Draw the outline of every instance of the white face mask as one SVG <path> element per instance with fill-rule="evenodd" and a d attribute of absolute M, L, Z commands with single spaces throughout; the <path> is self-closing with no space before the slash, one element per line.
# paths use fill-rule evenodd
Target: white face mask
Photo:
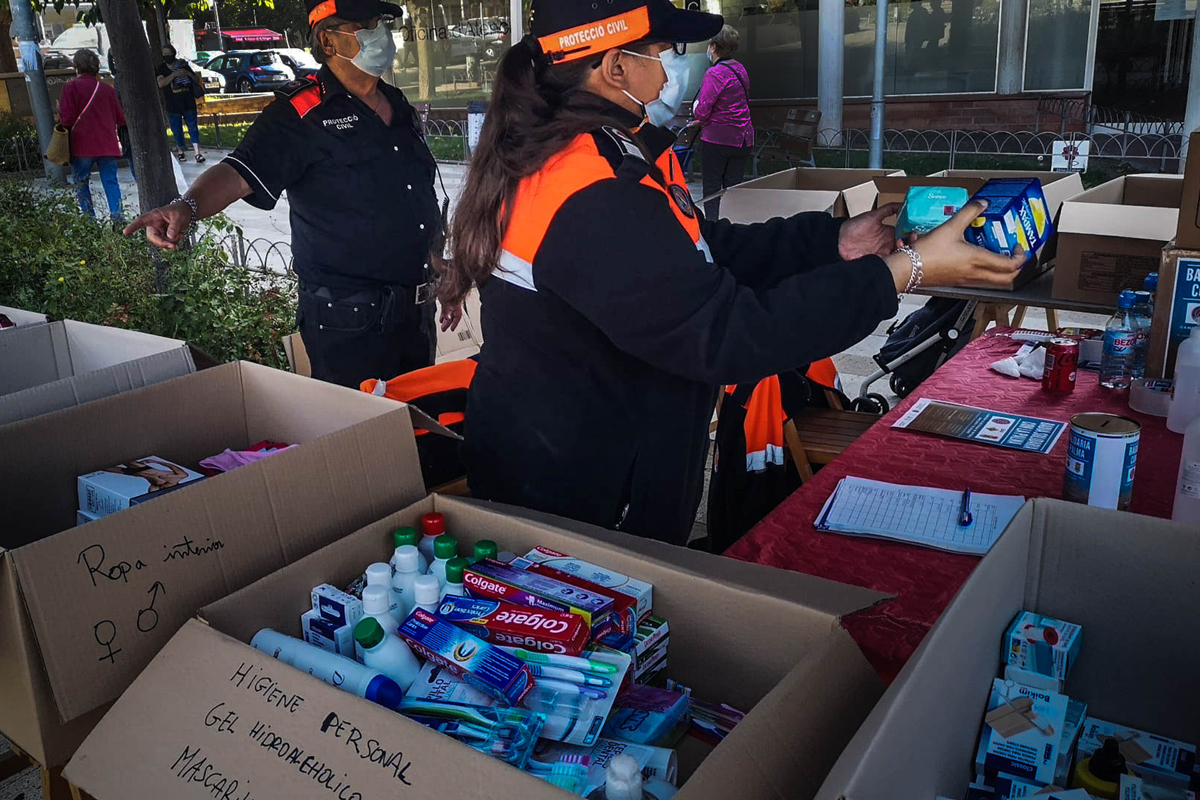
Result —
<path fill-rule="evenodd" d="M 357 55 L 351 59 L 336 53 L 339 57 L 348 59 L 358 68 L 364 72 L 375 77 L 381 77 L 391 66 L 396 53 L 396 46 L 389 30 L 381 23 L 374 29 L 361 29 L 352 33 L 348 31 L 334 30 L 333 32 L 355 36 L 358 40 L 360 49 Z"/>
<path fill-rule="evenodd" d="M 641 58 L 658 61 L 662 64 L 668 80 L 657 98 L 648 102 L 643 102 L 626 90 L 622 90 L 628 97 L 643 106 L 646 116 L 652 125 L 663 126 L 676 115 L 684 99 L 689 81 L 688 66 L 686 56 L 678 54 L 673 47 L 665 50 L 657 56 L 647 56 L 627 49 L 620 52 Z"/>

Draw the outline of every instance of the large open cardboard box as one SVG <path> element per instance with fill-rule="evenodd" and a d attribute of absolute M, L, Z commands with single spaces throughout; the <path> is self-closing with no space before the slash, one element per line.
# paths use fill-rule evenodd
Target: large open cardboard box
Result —
<path fill-rule="evenodd" d="M 871 210 L 875 192 L 865 189 L 875 177 L 904 173 L 885 170 L 812 168 L 800 167 L 783 171 L 744 182 L 728 189 L 721 199 L 721 218 L 737 223 L 748 223 L 764 221 L 777 217 L 788 217 L 802 212 L 827 211 L 838 217 L 853 216 Z"/>
<path fill-rule="evenodd" d="M 0 314 L 4 314 L 18 327 L 44 323 L 48 321 L 48 317 L 44 314 L 29 311 L 22 309 L 0 306 Z"/>
<path fill-rule="evenodd" d="M 195 610 L 424 495 L 408 406 L 256 365 L 235 363 L 0 427 L 0 507 L 5 511 L 0 533 L 0 732 L 48 768 L 63 765 L 103 713 Z M 243 448 L 263 439 L 302 444 L 266 460 L 198 483 L 108 517 L 75 528 L 76 476 L 151 453 L 189 466 L 226 448 Z"/>
<path fill-rule="evenodd" d="M 0 338 L 0 425 L 91 401 L 194 372 L 197 368 L 191 350 L 185 342 L 130 330 L 69 321 L 19 326 Z"/>
<path fill-rule="evenodd" d="M 837 762 L 817 797 L 823 800 L 894 800 L 898 798 L 962 798 L 974 769 L 974 756 L 993 678 L 1000 675 L 1003 633 L 1022 609 L 1082 625 L 1082 652 L 1066 683 L 1067 695 L 1087 702 L 1089 715 L 1195 744 L 1200 729 L 1200 695 L 1193 690 L 1200 667 L 1200 625 L 1195 624 L 1199 595 L 1200 536 L 1195 528 L 1152 518 L 1040 498 L 1025 505 L 981 562 Z"/>
<path fill-rule="evenodd" d="M 1118 178 L 1075 196 L 1063 204 L 1059 222 L 1059 238 L 1052 292 L 1053 298 L 1107 304 L 1115 309 L 1118 293 L 1125 288 L 1140 289 L 1147 274 L 1158 270 L 1163 246 L 1175 236 L 1183 190 L 1183 177 L 1176 175 L 1138 175 Z"/>
<path fill-rule="evenodd" d="M 841 615 L 879 601 L 881 594 L 804 575 L 739 562 L 502 506 L 435 496 L 369 526 L 205 608 L 179 632 L 111 710 L 66 768 L 65 776 L 98 799 L 200 796 L 201 787 L 180 778 L 180 756 L 187 749 L 261 800 L 315 796 L 324 792 L 296 766 L 312 753 L 360 796 L 468 800 L 566 798 L 559 790 L 359 697 L 342 692 L 245 644 L 264 626 L 298 637 L 300 614 L 310 607 L 310 588 L 322 582 L 346 585 L 370 563 L 390 555 L 389 532 L 434 509 L 446 514 L 447 528 L 468 549 L 476 539 L 489 538 L 519 554 L 539 543 L 653 583 L 655 613 L 670 621 L 669 674 L 707 700 L 725 702 L 750 713 L 715 751 L 687 737 L 680 749 L 680 800 L 704 798 L 809 798 L 879 696 L 881 683 L 837 620 Z M 326 723 L 332 714 L 351 723 L 389 752 L 401 752 L 402 780 L 333 738 Z M 283 692 L 301 694 L 304 703 L 293 713 L 264 702 L 260 696 L 232 685 L 229 678 L 245 664 L 261 668 Z M 305 753 L 292 764 L 246 737 L 261 723 Z M 234 733 L 220 732 L 205 721 L 221 703 L 220 714 L 237 713 Z"/>

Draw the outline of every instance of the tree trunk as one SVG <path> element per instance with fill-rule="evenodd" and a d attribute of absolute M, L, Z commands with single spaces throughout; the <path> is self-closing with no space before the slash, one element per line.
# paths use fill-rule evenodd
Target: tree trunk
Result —
<path fill-rule="evenodd" d="M 0 37 L 0 73 L 12 73 L 19 72 L 15 54 L 7 35 L 12 25 L 12 19 L 11 10 L 5 5 L 0 11 L 0 30 L 4 35 Z"/>
<path fill-rule="evenodd" d="M 122 99 L 127 118 L 133 159 L 138 181 L 140 208 L 142 213 L 170 202 L 178 194 L 160 103 L 155 70 L 161 58 L 153 57 L 143 28 L 137 0 L 99 0 L 109 34 L 115 62 L 119 65 Z"/>
<path fill-rule="evenodd" d="M 414 17 L 414 37 L 416 41 L 418 60 L 418 89 L 419 99 L 426 101 L 435 100 L 436 88 L 433 58 L 433 48 L 429 32 L 432 27 L 432 19 L 428 11 L 423 7 L 418 9 L 417 13 Z"/>
<path fill-rule="evenodd" d="M 144 29 L 147 35 L 150 49 L 152 63 L 157 67 L 161 60 L 161 54 L 162 48 L 165 43 L 161 35 L 156 12 L 143 6 L 144 22 Z"/>
<path fill-rule="evenodd" d="M 155 24 L 160 40 L 163 44 L 170 44 L 170 39 L 169 27 L 166 23 L 166 13 L 164 9 L 163 4 L 160 0 L 153 0 Z"/>

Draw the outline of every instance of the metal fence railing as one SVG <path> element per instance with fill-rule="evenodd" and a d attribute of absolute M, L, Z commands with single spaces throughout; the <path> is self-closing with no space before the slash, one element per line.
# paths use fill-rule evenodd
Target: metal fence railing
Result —
<path fill-rule="evenodd" d="M 1042 115 L 1058 119 L 1059 133 L 1065 133 L 1072 124 L 1083 127 L 1089 133 L 1109 133 L 1179 135 L 1184 134 L 1184 123 L 1152 115 L 1093 105 L 1084 98 L 1070 98 L 1048 96 L 1039 98 L 1035 129 L 1042 130 Z"/>
<path fill-rule="evenodd" d="M 42 163 L 43 159 L 40 146 L 36 135 L 0 139 L 0 173 L 18 173 L 42 169 Z"/>
<path fill-rule="evenodd" d="M 291 246 L 289 242 L 272 241 L 265 238 L 248 239 L 239 231 L 222 236 L 218 241 L 218 246 L 226 256 L 228 265 L 244 269 L 261 274 L 278 276 L 285 275 L 294 277 L 293 266 L 294 260 Z"/>

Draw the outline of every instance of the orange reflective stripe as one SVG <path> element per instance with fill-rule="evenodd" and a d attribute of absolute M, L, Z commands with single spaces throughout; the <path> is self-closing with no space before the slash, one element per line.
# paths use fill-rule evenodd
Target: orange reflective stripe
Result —
<path fill-rule="evenodd" d="M 615 173 L 608 161 L 600 153 L 591 134 L 582 134 L 560 153 L 548 160 L 541 170 L 522 181 L 515 199 L 511 219 L 503 240 L 503 249 L 531 264 L 555 215 L 565 202 L 576 193 L 602 180 L 614 178 Z"/>
<path fill-rule="evenodd" d="M 320 21 L 336 14 L 336 4 L 335 0 L 326 0 L 314 8 L 309 14 L 308 19 L 310 26 L 314 26 Z"/>
<path fill-rule="evenodd" d="M 560 63 L 575 60 L 641 39 L 650 33 L 650 23 L 648 7 L 643 6 L 628 12 L 539 38 L 542 50 L 554 61 Z"/>
<path fill-rule="evenodd" d="M 449 412 L 438 415 L 438 422 L 447 427 L 466 421 L 464 413 L 453 412 Z"/>
<path fill-rule="evenodd" d="M 745 405 L 746 415 L 744 424 L 747 452 L 763 451 L 768 445 L 782 446 L 784 441 L 783 426 L 786 420 L 778 376 L 771 376 L 759 382 Z"/>
<path fill-rule="evenodd" d="M 398 376 L 386 382 L 385 396 L 396 401 L 410 403 L 422 398 L 443 392 L 468 389 L 478 366 L 471 358 L 435 365 Z M 360 383 L 360 388 L 364 393 L 375 394 L 377 379 L 369 379 Z"/>
<path fill-rule="evenodd" d="M 808 377 L 819 384 L 828 388 L 840 390 L 839 385 L 840 383 L 837 369 L 832 359 L 828 358 L 811 364 L 806 374 Z"/>
<path fill-rule="evenodd" d="M 301 118 L 319 105 L 321 101 L 320 87 L 315 78 L 310 78 L 312 85 L 304 88 L 290 98 L 289 101 Z"/>

